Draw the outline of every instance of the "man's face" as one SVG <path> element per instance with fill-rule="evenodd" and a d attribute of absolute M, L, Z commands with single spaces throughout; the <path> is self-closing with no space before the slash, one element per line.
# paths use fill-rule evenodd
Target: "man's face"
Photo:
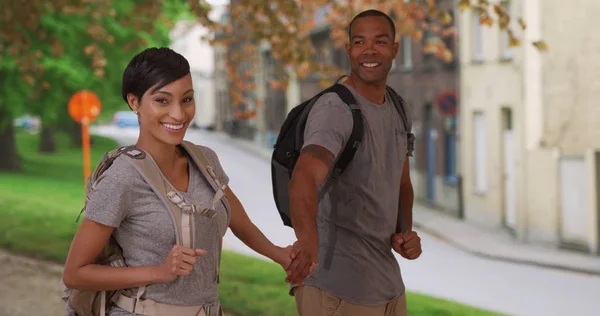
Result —
<path fill-rule="evenodd" d="M 385 17 L 379 16 L 369 16 L 356 19 L 354 22 L 350 31 L 351 36 L 350 43 L 346 45 L 346 52 L 351 64 L 352 72 L 365 83 L 370 84 L 380 84 L 385 82 L 393 61 L 398 51 L 398 45 L 395 41 L 392 28 L 389 22 Z"/>

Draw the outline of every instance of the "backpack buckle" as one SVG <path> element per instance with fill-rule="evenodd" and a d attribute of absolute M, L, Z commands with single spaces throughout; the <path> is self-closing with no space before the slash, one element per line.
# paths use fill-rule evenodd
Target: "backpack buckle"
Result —
<path fill-rule="evenodd" d="M 171 191 L 167 193 L 168 198 L 174 203 L 178 205 L 183 202 L 184 202 L 182 197 L 180 195 L 173 191 Z"/>

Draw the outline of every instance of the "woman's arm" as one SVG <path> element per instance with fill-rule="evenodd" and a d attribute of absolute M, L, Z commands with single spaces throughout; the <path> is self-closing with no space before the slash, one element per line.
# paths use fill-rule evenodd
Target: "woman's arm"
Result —
<path fill-rule="evenodd" d="M 192 270 L 197 256 L 205 254 L 202 250 L 194 250 L 178 246 L 174 246 L 162 264 L 154 266 L 130 267 L 116 267 L 94 264 L 95 260 L 107 243 L 115 228 L 95 222 L 85 217 L 74 238 L 64 267 L 63 282 L 67 287 L 85 290 L 114 290 L 138 287 L 154 283 L 169 282 L 180 276 L 187 276 Z"/>
<path fill-rule="evenodd" d="M 284 248 L 276 246 L 270 241 L 266 237 L 250 220 L 241 203 L 237 197 L 229 187 L 227 187 L 226 194 L 230 204 L 231 210 L 231 220 L 229 226 L 236 237 L 253 250 L 269 258 L 286 269 L 291 261 L 290 255 L 291 247 Z"/>
<path fill-rule="evenodd" d="M 65 265 L 63 275 L 63 281 L 67 287 L 88 290 L 113 290 L 137 287 L 159 281 L 159 274 L 157 268 L 152 266 L 144 267 L 118 267 L 106 266 L 94 264 L 97 257 L 106 245 L 111 235 L 115 228 L 97 223 L 85 217 L 80 227 L 74 237 Z"/>

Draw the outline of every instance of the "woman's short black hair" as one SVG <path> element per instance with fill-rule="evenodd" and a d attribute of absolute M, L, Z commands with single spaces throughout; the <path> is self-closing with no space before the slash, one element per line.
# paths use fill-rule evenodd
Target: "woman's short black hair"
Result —
<path fill-rule="evenodd" d="M 169 48 L 164 47 L 160 48 L 148 48 L 133 57 L 123 73 L 122 86 L 122 97 L 127 103 L 127 94 L 132 93 L 140 100 L 146 91 L 157 84 L 154 90 L 158 90 L 163 87 L 185 76 L 190 73 L 190 68 L 189 63 L 183 56 Z"/>

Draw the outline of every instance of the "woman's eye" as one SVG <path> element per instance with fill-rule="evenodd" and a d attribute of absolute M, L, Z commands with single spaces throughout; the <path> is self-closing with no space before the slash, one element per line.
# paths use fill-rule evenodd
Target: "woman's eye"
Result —
<path fill-rule="evenodd" d="M 190 102 L 194 99 L 192 98 L 185 98 L 184 101 L 186 103 Z"/>
<path fill-rule="evenodd" d="M 163 104 L 167 104 L 168 102 L 167 100 L 162 98 L 159 98 L 155 100 L 157 102 Z"/>

